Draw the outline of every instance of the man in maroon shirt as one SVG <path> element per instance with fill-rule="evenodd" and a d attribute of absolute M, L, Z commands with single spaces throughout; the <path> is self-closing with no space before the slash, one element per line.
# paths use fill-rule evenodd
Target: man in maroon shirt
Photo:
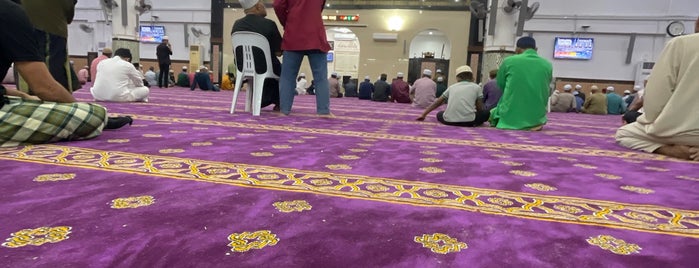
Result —
<path fill-rule="evenodd" d="M 401 72 L 399 72 L 396 79 L 392 81 L 391 88 L 391 96 L 392 100 L 398 103 L 411 103 L 410 94 L 410 89 L 409 84 L 404 80 L 404 74 Z"/>
<path fill-rule="evenodd" d="M 330 49 L 321 15 L 325 4 L 325 0 L 274 0 L 274 9 L 277 16 L 284 29 L 282 45 L 283 55 L 282 71 L 280 79 L 280 94 L 281 112 L 287 116 L 291 111 L 295 93 L 296 79 L 304 56 L 308 56 L 312 71 L 315 84 L 317 115 L 331 116 L 329 105 L 329 90 L 327 68 L 327 53 Z"/>

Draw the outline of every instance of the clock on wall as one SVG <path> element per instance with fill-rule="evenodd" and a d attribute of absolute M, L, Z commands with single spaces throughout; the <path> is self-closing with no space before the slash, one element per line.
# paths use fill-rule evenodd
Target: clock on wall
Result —
<path fill-rule="evenodd" d="M 675 37 L 683 35 L 685 32 L 685 25 L 680 21 L 674 21 L 669 24 L 668 25 L 666 30 L 668 35 Z"/>

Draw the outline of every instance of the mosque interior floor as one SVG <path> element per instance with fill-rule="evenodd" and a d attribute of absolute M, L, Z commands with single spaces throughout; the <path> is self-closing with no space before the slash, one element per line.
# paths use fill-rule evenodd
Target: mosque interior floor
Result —
<path fill-rule="evenodd" d="M 620 122 L 619 116 L 595 116 L 579 114 L 551 114 L 543 132 L 504 131 L 490 128 L 463 128 L 440 125 L 432 113 L 424 123 L 414 120 L 422 111 L 404 104 L 380 103 L 349 98 L 331 99 L 332 119 L 315 116 L 315 96 L 297 96 L 291 116 L 284 116 L 265 107 L 258 118 L 243 111 L 243 92 L 234 115 L 228 113 L 233 92 L 196 92 L 183 88 L 151 89 L 150 103 L 102 103 L 112 114 L 131 115 L 135 124 L 107 132 L 92 140 L 0 149 L 0 168 L 6 171 L 0 183 L 4 193 L 0 196 L 0 265 L 42 267 L 56 265 L 70 267 L 459 267 L 499 267 L 521 265 L 532 267 L 649 267 L 692 266 L 699 262 L 699 164 L 624 149 L 615 144 L 613 135 Z M 74 94 L 79 100 L 92 101 L 87 86 Z"/>

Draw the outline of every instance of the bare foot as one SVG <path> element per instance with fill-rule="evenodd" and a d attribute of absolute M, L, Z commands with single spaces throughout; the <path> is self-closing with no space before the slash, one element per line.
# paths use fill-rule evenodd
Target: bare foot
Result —
<path fill-rule="evenodd" d="M 334 114 L 330 113 L 328 114 L 320 114 L 316 115 L 319 117 L 326 118 L 335 118 Z"/>
<path fill-rule="evenodd" d="M 543 130 L 544 125 L 543 124 L 538 126 L 528 129 L 530 130 L 527 131 L 539 131 Z"/>
<path fill-rule="evenodd" d="M 692 147 L 688 150 L 693 154 L 690 156 L 691 160 L 695 161 L 699 161 L 699 147 Z"/>
<path fill-rule="evenodd" d="M 696 148 L 692 148 L 688 146 L 680 145 L 663 145 L 663 146 L 654 151 L 653 153 L 659 154 L 675 158 L 686 160 L 692 160 L 699 161 L 699 160 L 696 160 L 695 156 L 699 156 L 695 150 L 697 150 Z"/>

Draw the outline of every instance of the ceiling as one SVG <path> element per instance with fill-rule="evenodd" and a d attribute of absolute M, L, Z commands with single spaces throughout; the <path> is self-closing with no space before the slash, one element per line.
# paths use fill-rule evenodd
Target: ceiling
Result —
<path fill-rule="evenodd" d="M 326 0 L 326 4 L 330 4 L 325 8 L 336 9 L 412 9 L 435 10 L 469 10 L 469 5 L 470 0 Z M 226 0 L 226 2 L 230 8 L 239 8 L 240 6 L 238 0 Z M 273 0 L 263 0 L 267 6 L 272 6 Z"/>

